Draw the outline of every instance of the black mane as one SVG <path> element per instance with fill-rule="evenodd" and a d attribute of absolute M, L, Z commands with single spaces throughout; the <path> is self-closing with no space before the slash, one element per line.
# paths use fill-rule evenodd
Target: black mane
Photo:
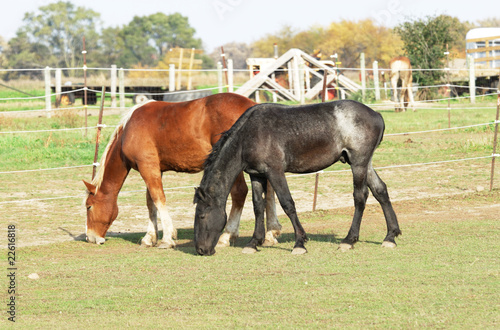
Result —
<path fill-rule="evenodd" d="M 214 144 L 210 153 L 204 163 L 205 172 L 210 172 L 211 168 L 213 167 L 218 155 L 223 148 L 226 144 L 231 138 L 234 132 L 240 129 L 251 115 L 255 109 L 262 105 L 255 105 L 246 110 L 243 114 L 235 123 L 230 129 L 224 132 L 219 140 Z"/>

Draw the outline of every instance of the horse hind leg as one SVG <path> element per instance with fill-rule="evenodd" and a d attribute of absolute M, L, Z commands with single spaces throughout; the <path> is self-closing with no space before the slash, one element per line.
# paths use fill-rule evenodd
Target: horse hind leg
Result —
<path fill-rule="evenodd" d="M 387 227 L 387 234 L 382 244 L 383 247 L 387 247 L 391 248 L 396 247 L 395 237 L 401 234 L 401 231 L 398 224 L 397 217 L 392 206 L 387 190 L 386 184 L 383 182 L 370 164 L 367 181 L 368 185 L 374 196 L 380 204 L 383 210 L 386 221 Z"/>
<path fill-rule="evenodd" d="M 147 247 L 153 247 L 157 245 L 158 237 L 157 215 L 158 211 L 151 197 L 149 190 L 147 190 L 146 195 L 147 205 L 149 213 L 149 222 L 146 235 L 141 239 L 141 245 Z"/>
<path fill-rule="evenodd" d="M 275 195 L 274 190 L 268 181 L 267 187 L 266 202 L 266 231 L 265 238 L 263 246 L 273 246 L 279 243 L 277 239 L 281 234 L 282 227 L 278 220 L 277 215 L 276 208 Z"/>
<path fill-rule="evenodd" d="M 221 235 L 217 244 L 217 247 L 226 247 L 230 246 L 231 242 L 235 241 L 239 235 L 239 228 L 241 216 L 247 193 L 248 193 L 248 188 L 245 181 L 244 176 L 242 171 L 238 176 L 231 190 L 232 205 L 227 224 L 224 231 Z"/>
<path fill-rule="evenodd" d="M 366 176 L 367 170 L 366 166 L 361 166 L 351 165 L 352 169 L 353 177 L 353 182 L 354 190 L 353 194 L 355 207 L 355 211 L 350 229 L 347 235 L 341 242 L 339 249 L 344 252 L 353 248 L 353 245 L 359 240 L 359 236 L 360 226 L 366 203 L 368 196 L 368 189 L 366 181 Z"/>

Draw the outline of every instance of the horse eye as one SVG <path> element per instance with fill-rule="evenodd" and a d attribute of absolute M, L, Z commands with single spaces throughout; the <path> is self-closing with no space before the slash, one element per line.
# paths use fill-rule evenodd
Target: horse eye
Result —
<path fill-rule="evenodd" d="M 87 206 L 87 210 L 90 210 L 92 207 L 93 206 L 89 205 Z"/>

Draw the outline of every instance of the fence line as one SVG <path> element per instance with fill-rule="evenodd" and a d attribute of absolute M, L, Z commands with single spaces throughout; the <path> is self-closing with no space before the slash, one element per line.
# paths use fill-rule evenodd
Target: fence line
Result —
<path fill-rule="evenodd" d="M 447 160 L 431 162 L 410 164 L 392 165 L 391 166 L 375 167 L 375 170 L 390 169 L 408 167 L 422 166 L 431 165 L 436 165 L 457 162 L 468 161 L 492 158 L 493 157 L 500 157 L 500 155 L 495 155 L 491 154 L 493 155 L 477 157 L 460 159 L 452 160 Z M 84 194 L 76 196 L 63 196 L 43 198 L 39 198 L 23 200 L 7 201 L 1 201 L 0 205 L 4 204 L 25 203 L 33 202 L 38 201 L 45 201 L 62 199 L 75 198 L 84 198 Z M 330 170 L 332 171 L 323 170 L 318 172 L 310 173 L 296 174 L 292 174 L 286 175 L 287 178 L 316 175 L 314 174 L 318 173 L 331 174 L 336 173 L 347 172 L 351 172 L 350 168 L 345 170 Z M 196 186 L 181 186 L 175 187 L 164 188 L 165 191 L 171 190 L 190 189 L 198 187 Z M 120 192 L 120 195 L 147 191 L 144 189 L 142 190 L 124 191 Z M 93 166 L 93 165 L 78 166 L 83 167 Z M 0 172 L 1 174 L 5 172 Z"/>
<path fill-rule="evenodd" d="M 48 130 L 42 130 L 22 131 L 6 131 L 4 132 L 0 131 L 0 134 L 15 134 L 40 133 L 51 132 L 68 131 L 83 130 L 101 127 L 101 128 L 116 127 L 116 125 L 111 125 L 101 124 L 103 125 L 73 128 L 52 129 Z"/>
<path fill-rule="evenodd" d="M 100 124 L 102 125 L 73 128 L 52 129 L 46 130 L 17 131 L 0 131 L 0 134 L 17 134 L 40 133 L 53 132 L 66 131 L 70 131 L 90 129 L 101 127 L 102 128 L 116 128 L 118 125 L 112 125 Z M 476 124 L 464 126 L 453 127 L 449 128 L 437 129 L 421 131 L 406 132 L 396 133 L 384 134 L 384 137 L 402 135 L 406 135 L 426 133 L 443 131 L 463 129 L 482 126 L 487 126 L 498 123 L 497 121 L 492 121 L 492 122 Z M 488 107 L 477 107 L 473 108 L 460 108 L 460 110 L 481 109 L 490 108 Z M 447 110 L 447 108 L 439 109 L 440 110 Z"/>
<path fill-rule="evenodd" d="M 76 106 L 69 108 L 42 109 L 22 110 L 0 111 L 0 115 L 7 113 L 11 114 L 12 113 L 39 112 L 71 110 L 85 109 L 85 105 L 80 107 Z M 420 100 L 415 103 L 429 103 L 450 100 L 463 99 L 467 99 L 471 96 L 466 96 L 460 97 L 456 97 L 444 98 L 428 100 Z M 181 91 L 158 93 L 147 93 L 153 95 L 162 95 L 178 93 L 188 93 L 193 91 Z M 368 105 L 371 107 L 386 107 L 390 104 L 384 103 L 374 103 Z M 497 95 L 498 91 L 494 93 L 489 93 L 478 96 L 478 97 L 482 97 L 491 96 Z M 214 87 L 213 88 L 201 89 L 195 91 L 214 90 L 220 87 Z M 478 109 L 487 108 L 487 106 L 483 107 L 465 108 L 459 108 L 462 109 Z M 256 89 L 263 91 L 277 91 L 274 89 L 265 88 L 267 89 Z M 136 93 L 117 93 L 117 95 L 133 95 Z M 98 106 L 87 106 L 87 109 L 98 109 Z M 121 109 L 118 107 L 109 107 L 106 109 Z M 327 90 L 335 90 L 335 88 L 327 88 Z M 97 91 L 89 89 L 91 91 L 101 93 L 101 91 Z M 485 89 L 494 90 L 493 88 L 483 88 Z M 50 94 L 51 96 L 55 96 L 58 94 Z M 1 99 L 0 97 L 0 101 L 8 99 Z M 438 109 L 436 106 L 432 108 Z M 368 89 L 375 89 L 373 88 L 365 88 Z M 475 87 L 478 89 L 480 87 Z"/>
<path fill-rule="evenodd" d="M 83 165 L 69 166 L 53 168 L 40 169 L 24 170 L 4 171 L 0 172 L 0 174 L 7 174 L 24 173 L 31 172 L 50 171 L 55 170 L 70 169 L 87 167 L 94 166 L 93 164 L 91 165 Z"/>

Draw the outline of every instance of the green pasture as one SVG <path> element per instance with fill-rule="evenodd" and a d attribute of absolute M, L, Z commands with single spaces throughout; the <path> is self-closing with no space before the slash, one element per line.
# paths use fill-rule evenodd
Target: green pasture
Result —
<path fill-rule="evenodd" d="M 192 241 L 192 229 L 179 230 L 178 247 L 174 250 L 142 248 L 136 244 L 143 233 L 124 234 L 111 238 L 102 246 L 91 245 L 80 240 L 18 249 L 18 313 L 16 326 L 35 329 L 88 327 L 113 328 L 288 328 L 396 328 L 460 328 L 493 329 L 499 326 L 499 275 L 498 252 L 500 245 L 497 217 L 454 217 L 466 206 L 481 207 L 498 202 L 500 196 L 498 190 L 493 193 L 475 194 L 457 198 L 432 199 L 395 203 L 403 232 L 396 249 L 380 248 L 385 228 L 380 207 L 368 206 L 362 225 L 362 238 L 352 251 L 343 254 L 336 247 L 347 232 L 353 210 L 349 208 L 301 214 L 301 219 L 309 237 L 308 254 L 295 257 L 289 253 L 293 247 L 293 231 L 287 218 L 280 218 L 285 230 L 278 246 L 262 249 L 256 255 L 243 255 L 240 250 L 251 235 L 253 225 L 251 221 L 243 222 L 241 236 L 236 246 L 218 250 L 213 257 L 196 257 Z M 34 273 L 40 277 L 37 281 L 27 277 Z M 24 225 L 19 222 L 21 240 Z M 9 325 L 3 316 L 0 324 Z M 435 217 L 441 212 L 445 217 Z"/>
<path fill-rule="evenodd" d="M 388 108 L 378 109 L 386 121 L 386 135 L 373 160 L 379 174 L 387 184 L 403 233 L 395 250 L 380 248 L 386 232 L 381 207 L 370 203 L 363 218 L 360 241 L 352 251 L 341 253 L 336 247 L 348 230 L 352 217 L 352 181 L 348 165 L 336 164 L 320 175 L 318 190 L 318 211 L 310 213 L 314 188 L 314 175 L 289 177 L 290 189 L 300 212 L 299 216 L 310 238 L 306 256 L 292 256 L 293 233 L 289 218 L 280 217 L 283 228 L 280 244 L 253 255 L 241 255 L 241 249 L 252 235 L 253 223 L 249 196 L 237 246 L 218 250 L 212 258 L 195 256 L 192 239 L 193 189 L 200 181 L 202 174 L 165 173 L 163 180 L 170 210 L 175 221 L 183 220 L 175 250 L 146 249 L 137 245 L 146 229 L 147 211 L 142 180 L 136 172 L 131 172 L 119 197 L 120 214 L 111 228 L 104 246 L 94 246 L 84 242 L 85 213 L 82 206 L 84 188 L 81 179 L 90 180 L 91 166 L 20 173 L 11 171 L 59 168 L 93 164 L 96 129 L 65 131 L 59 129 L 84 127 L 84 117 L 68 110 L 51 117 L 17 118 L 0 115 L 0 173 L 0 188 L 0 215 L 4 235 L 7 223 L 15 223 L 18 229 L 17 326 L 34 329 L 87 327 L 242 328 L 462 328 L 498 328 L 499 250 L 498 205 L 500 198 L 500 167 L 497 161 L 494 190 L 488 193 L 491 158 L 436 164 L 432 162 L 491 156 L 496 103 L 481 99 L 476 105 L 454 104 L 451 111 L 451 127 L 490 123 L 483 126 L 433 133 L 390 136 L 395 133 L 442 129 L 448 127 L 448 111 L 439 104 L 413 112 L 397 113 Z M 101 153 L 120 117 L 105 114 Z M 6 312 L 0 320 L 0 328 L 10 327 Z M 33 133 L 1 133 L 33 130 L 59 130 Z M 87 125 L 96 126 L 97 116 L 89 116 Z M 394 168 L 389 166 L 430 163 L 426 165 Z M 27 278 L 32 272 L 40 275 L 38 281 Z"/>

